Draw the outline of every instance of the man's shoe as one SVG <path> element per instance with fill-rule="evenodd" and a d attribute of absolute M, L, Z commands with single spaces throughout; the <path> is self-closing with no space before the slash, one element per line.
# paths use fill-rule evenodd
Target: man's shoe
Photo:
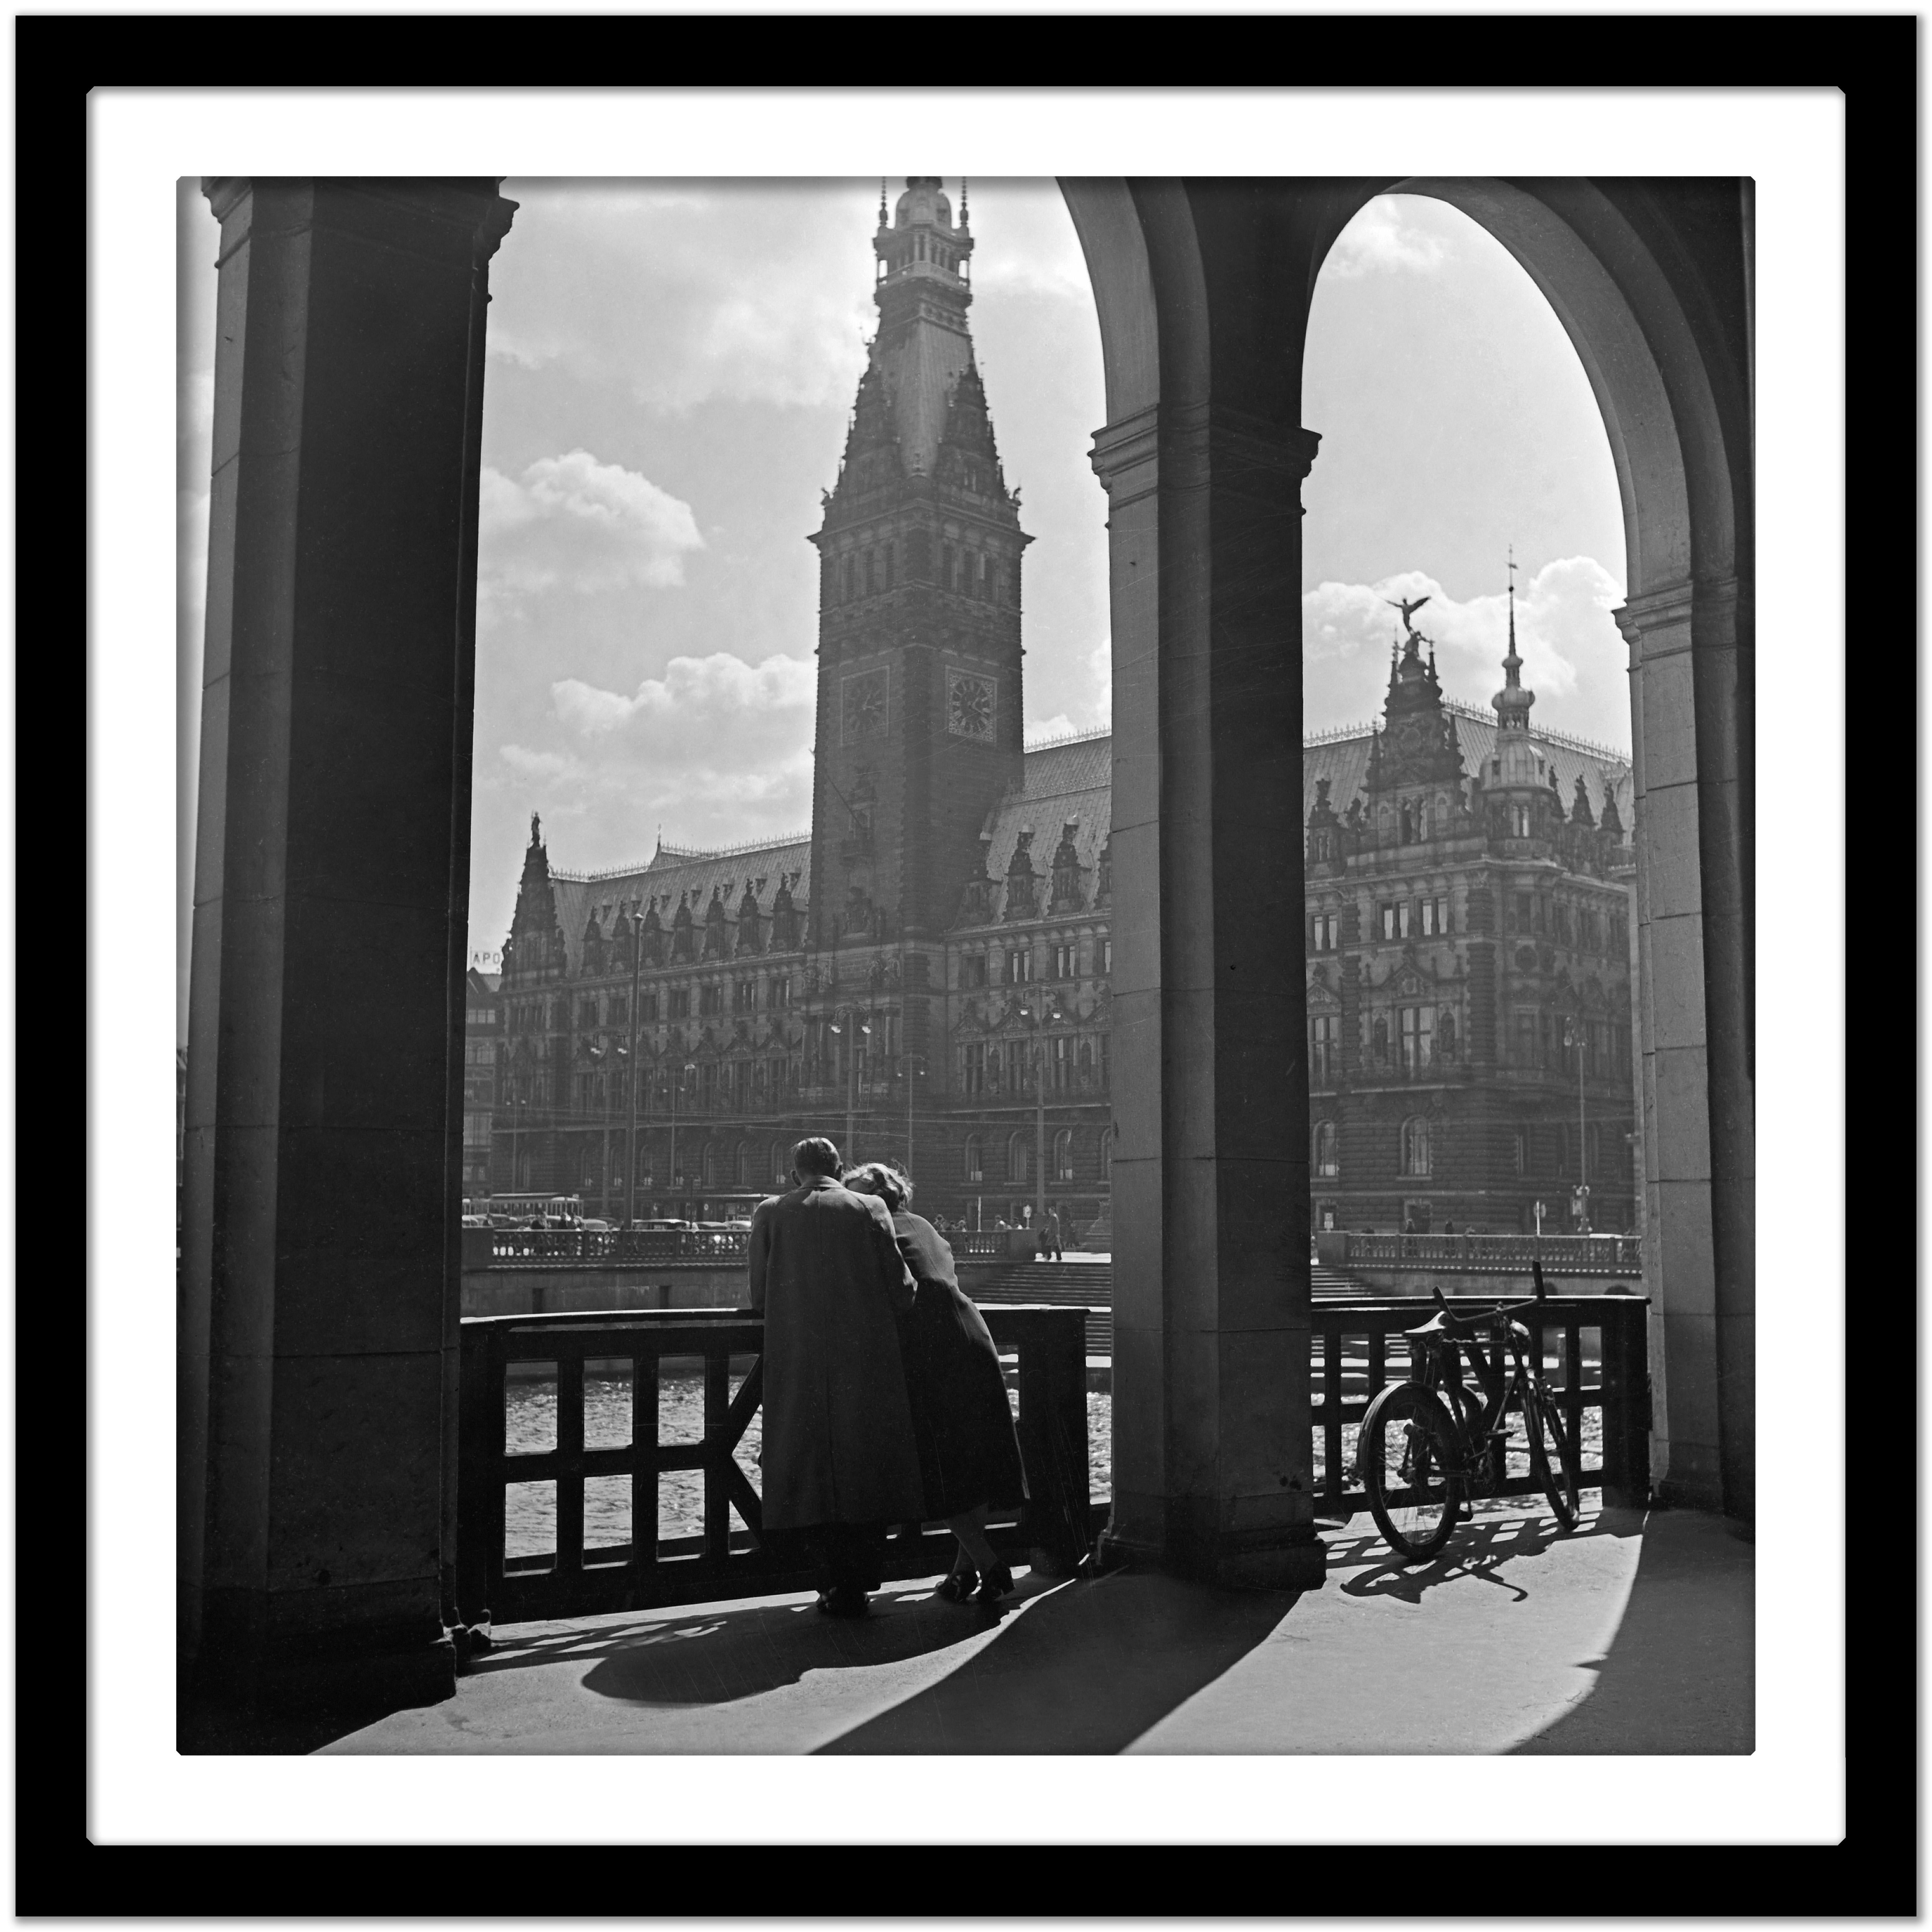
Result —
<path fill-rule="evenodd" d="M 868 1612 L 867 1594 L 861 1590 L 842 1586 L 822 1595 L 818 1606 L 824 1613 L 834 1617 L 848 1618 L 863 1618 Z"/>

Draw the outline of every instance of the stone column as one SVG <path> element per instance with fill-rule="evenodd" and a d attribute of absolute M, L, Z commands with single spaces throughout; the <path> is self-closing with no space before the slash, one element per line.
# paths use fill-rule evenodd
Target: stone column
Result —
<path fill-rule="evenodd" d="M 321 1702 L 344 1689 L 400 1702 L 446 1695 L 454 1682 L 446 1610 L 446 1398 L 460 1276 L 458 1235 L 476 515 L 486 266 L 513 212 L 491 180 L 218 179 L 204 184 L 221 226 L 206 664 L 194 904 L 179 1369 L 182 1660 L 208 1690 L 251 1702 Z"/>
<path fill-rule="evenodd" d="M 1320 1583 L 1323 1558 L 1315 1534 L 1309 1402 L 1309 1218 L 1302 868 L 1300 485 L 1317 446 L 1311 433 L 1210 404 L 1164 402 L 1096 436 L 1094 464 L 1108 492 L 1114 662 L 1114 1498 L 1109 1546 L 1120 1554 L 1220 1582 L 1303 1588 Z"/>
<path fill-rule="evenodd" d="M 1723 1015 L 1720 1032 L 1740 1032 L 1748 1010 L 1732 980 L 1742 971 L 1734 584 L 1708 587 L 1685 583 L 1632 598 L 1616 614 L 1630 647 L 1636 827 L 1645 1274 L 1657 1298 L 1653 1348 L 1661 1495 L 1695 1506 L 1749 1510 L 1753 1263 L 1749 1250 L 1751 1126 L 1748 1088 L 1728 1075 L 1738 1043 L 1714 1039 L 1711 1016 Z M 1722 1211 L 1742 1197 L 1742 1216 Z"/>

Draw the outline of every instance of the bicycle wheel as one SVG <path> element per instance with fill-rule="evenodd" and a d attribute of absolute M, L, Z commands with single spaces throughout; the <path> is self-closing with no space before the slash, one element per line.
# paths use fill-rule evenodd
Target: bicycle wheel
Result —
<path fill-rule="evenodd" d="M 1456 1434 L 1448 1415 L 1436 1396 L 1410 1382 L 1391 1384 L 1377 1395 L 1364 1415 L 1360 1436 L 1359 1461 L 1370 1509 L 1382 1534 L 1398 1556 L 1411 1561 L 1431 1557 L 1444 1545 L 1456 1523 L 1462 1490 Z"/>
<path fill-rule="evenodd" d="M 1562 1532 L 1574 1529 L 1580 1519 L 1580 1462 L 1568 1424 L 1551 1394 L 1539 1384 L 1532 1383 L 1526 1390 L 1525 1421 L 1529 1440 L 1532 1467 Z"/>

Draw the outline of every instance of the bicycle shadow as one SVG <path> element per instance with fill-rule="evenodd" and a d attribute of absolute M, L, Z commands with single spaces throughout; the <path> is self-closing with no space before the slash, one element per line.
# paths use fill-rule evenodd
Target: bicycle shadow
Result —
<path fill-rule="evenodd" d="M 1603 1535 L 1626 1536 L 1640 1534 L 1644 1520 L 1641 1510 L 1587 1507 L 1576 1530 L 1562 1532 L 1553 1515 L 1516 1508 L 1486 1514 L 1480 1508 L 1474 1520 L 1460 1526 L 1442 1555 L 1424 1563 L 1406 1563 L 1390 1556 L 1364 1571 L 1338 1580 L 1341 1592 L 1354 1598 L 1421 1604 L 1426 1591 L 1466 1578 L 1493 1584 L 1519 1602 L 1528 1600 L 1529 1591 L 1499 1573 L 1508 1565 L 1542 1555 L 1555 1545 Z M 1373 1533 L 1329 1540 L 1329 1566 L 1332 1570 L 1360 1562 L 1373 1550 L 1388 1551 L 1384 1540 Z"/>

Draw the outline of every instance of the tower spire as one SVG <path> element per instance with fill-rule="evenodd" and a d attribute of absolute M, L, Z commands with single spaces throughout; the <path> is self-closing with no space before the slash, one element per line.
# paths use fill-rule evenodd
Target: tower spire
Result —
<path fill-rule="evenodd" d="M 967 178 L 962 176 L 961 179 L 958 226 L 962 230 L 968 226 L 968 188 Z"/>
<path fill-rule="evenodd" d="M 887 182 L 886 177 L 881 177 L 879 208 L 879 227 L 882 230 L 886 227 L 889 219 L 887 202 Z"/>
<path fill-rule="evenodd" d="M 1503 662 L 1506 685 L 1492 700 L 1501 730 L 1528 731 L 1529 710 L 1534 702 L 1534 694 L 1522 688 L 1520 678 L 1522 661 L 1518 654 L 1514 616 L 1514 575 L 1516 570 L 1510 545 L 1507 568 L 1508 573 L 1508 650 Z"/>

